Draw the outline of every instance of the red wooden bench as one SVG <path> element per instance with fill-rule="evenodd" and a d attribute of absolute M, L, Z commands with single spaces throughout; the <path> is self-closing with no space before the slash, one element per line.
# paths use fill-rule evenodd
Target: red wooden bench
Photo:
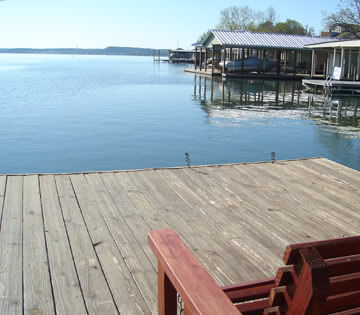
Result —
<path fill-rule="evenodd" d="M 285 266 L 278 269 L 276 276 L 272 279 L 250 282 L 220 288 L 173 230 L 156 230 L 149 233 L 149 242 L 158 260 L 158 315 L 177 315 L 177 293 L 181 296 L 184 303 L 184 315 L 226 315 L 291 314 L 296 315 L 307 314 L 311 315 L 334 314 L 339 315 L 360 314 L 360 237 L 351 237 L 315 242 L 290 245 L 286 248 L 283 259 Z"/>

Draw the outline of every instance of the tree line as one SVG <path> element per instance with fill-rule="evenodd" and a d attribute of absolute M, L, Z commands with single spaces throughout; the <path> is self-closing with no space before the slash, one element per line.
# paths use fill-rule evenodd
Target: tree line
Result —
<path fill-rule="evenodd" d="M 300 22 L 293 19 L 288 19 L 285 21 L 278 21 L 278 17 L 274 8 L 270 7 L 263 11 L 259 10 L 255 10 L 247 6 L 232 6 L 225 9 L 220 12 L 220 20 L 216 28 L 224 30 L 245 30 L 255 32 L 260 32 L 277 33 L 299 35 L 314 35 L 314 28 L 310 26 L 301 24 Z M 340 0 L 337 11 L 328 15 L 323 18 L 323 24 L 326 31 L 333 31 L 340 27 L 342 32 L 342 37 L 347 38 L 360 38 L 360 0 Z M 199 40 L 205 39 L 209 33 L 209 31 L 202 34 Z"/>
<path fill-rule="evenodd" d="M 260 32 L 285 33 L 303 35 L 311 35 L 314 31 L 312 27 L 304 26 L 296 20 L 288 19 L 284 22 L 277 22 L 277 15 L 275 9 L 271 7 L 264 11 L 260 11 L 254 10 L 247 6 L 239 7 L 233 6 L 220 11 L 220 22 L 218 25 L 218 29 L 239 30 L 237 29 Z"/>

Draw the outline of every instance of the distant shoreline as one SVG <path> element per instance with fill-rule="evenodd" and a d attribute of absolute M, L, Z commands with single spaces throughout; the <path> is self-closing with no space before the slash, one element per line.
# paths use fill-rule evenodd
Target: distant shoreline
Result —
<path fill-rule="evenodd" d="M 0 54 L 51 54 L 74 55 L 97 55 L 120 56 L 153 56 L 155 51 L 157 55 L 159 51 L 161 56 L 168 56 L 168 50 L 166 49 L 137 48 L 132 47 L 108 47 L 104 49 L 92 49 L 70 48 L 46 48 L 42 49 L 22 48 L 0 48 Z"/>

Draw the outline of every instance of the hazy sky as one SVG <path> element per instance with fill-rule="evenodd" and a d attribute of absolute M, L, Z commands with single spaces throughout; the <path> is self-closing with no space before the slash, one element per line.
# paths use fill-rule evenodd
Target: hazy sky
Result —
<path fill-rule="evenodd" d="M 108 46 L 125 46 L 159 48 L 174 48 L 178 46 L 186 48 L 196 41 L 200 34 L 210 28 L 214 28 L 219 20 L 219 12 L 223 9 L 232 5 L 243 6 L 247 5 L 252 8 L 264 10 L 271 6 L 275 8 L 280 20 L 295 19 L 306 25 L 313 26 L 318 33 L 322 27 L 322 19 L 325 13 L 332 13 L 337 7 L 339 0 L 304 0 L 300 1 L 286 0 L 272 0 L 235 1 L 221 0 L 217 1 L 209 0 L 155 0 L 149 1 L 139 0 L 12 0 L 0 1 L 0 48 L 24 47 L 41 48 L 69 47 L 92 48 L 102 48 Z"/>

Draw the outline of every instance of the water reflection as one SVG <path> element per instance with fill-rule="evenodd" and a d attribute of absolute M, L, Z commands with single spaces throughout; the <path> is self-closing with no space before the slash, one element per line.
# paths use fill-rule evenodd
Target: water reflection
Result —
<path fill-rule="evenodd" d="M 231 113 L 237 117 L 242 113 L 259 112 L 266 113 L 272 116 L 277 115 L 280 117 L 313 119 L 322 124 L 333 126 L 337 127 L 337 131 L 341 131 L 346 132 L 346 129 L 341 130 L 341 127 L 352 127 L 352 132 L 360 131 L 360 113 L 359 106 L 360 98 L 355 96 L 335 96 L 329 98 L 319 94 L 311 94 L 304 91 L 300 81 L 261 80 L 233 79 L 223 80 L 220 78 L 212 78 L 194 75 L 194 89 L 193 96 L 195 100 L 199 101 L 203 110 L 209 114 L 215 111 L 224 110 L 224 116 L 228 115 L 230 109 L 235 110 Z"/>

